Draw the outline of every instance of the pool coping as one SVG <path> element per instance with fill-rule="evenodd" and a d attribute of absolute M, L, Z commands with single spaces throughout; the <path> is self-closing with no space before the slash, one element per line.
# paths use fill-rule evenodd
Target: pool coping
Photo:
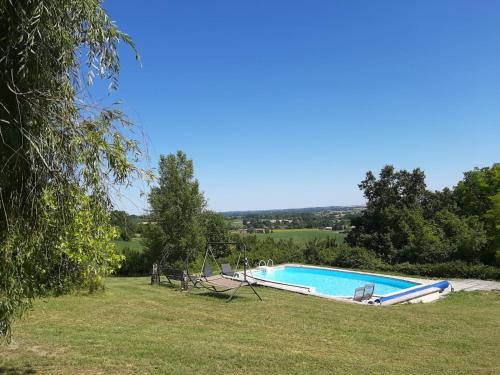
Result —
<path fill-rule="evenodd" d="M 310 295 L 322 298 L 357 304 L 367 304 L 367 301 L 361 302 L 353 301 L 351 296 L 334 296 L 318 293 L 314 287 L 303 285 L 271 281 L 252 276 L 252 271 L 258 271 L 264 267 L 256 267 L 247 271 L 247 278 L 250 277 L 256 284 L 294 292 L 306 295 Z M 267 268 L 283 268 L 287 266 L 305 268 L 325 269 L 330 270 L 349 273 L 355 273 L 367 275 L 371 275 L 380 277 L 417 283 L 415 286 L 394 292 L 381 295 L 374 295 L 374 297 L 386 297 L 401 293 L 401 291 L 410 291 L 415 288 L 434 283 L 435 280 L 417 278 L 401 276 L 395 276 L 383 274 L 346 269 L 334 267 L 308 265 L 291 263 L 284 263 Z"/>

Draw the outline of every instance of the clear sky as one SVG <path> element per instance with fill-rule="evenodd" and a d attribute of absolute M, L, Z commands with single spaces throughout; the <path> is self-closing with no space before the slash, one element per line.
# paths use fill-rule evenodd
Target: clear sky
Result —
<path fill-rule="evenodd" d="M 123 48 L 121 56 L 122 70 L 119 90 L 114 96 L 123 99 L 126 112 L 139 124 L 147 135 L 151 167 L 156 167 L 159 156 L 182 149 L 194 160 L 195 172 L 211 208 L 218 211 L 360 204 L 365 203 L 357 185 L 368 170 L 377 171 L 386 164 L 408 169 L 419 167 L 425 170 L 429 188 L 438 189 L 456 184 L 464 171 L 500 162 L 500 1 L 402 1 L 264 0 L 260 1 L 104 0 L 104 6 L 121 29 L 133 36 L 142 57 L 142 66 L 135 62 L 131 52 Z M 142 212 L 147 206 L 136 187 L 125 191 L 119 205 L 130 212 Z"/>

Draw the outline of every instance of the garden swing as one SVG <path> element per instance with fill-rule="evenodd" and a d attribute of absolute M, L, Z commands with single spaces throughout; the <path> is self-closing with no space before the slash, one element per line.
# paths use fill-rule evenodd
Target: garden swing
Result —
<path fill-rule="evenodd" d="M 237 242 L 208 242 L 206 246 L 203 263 L 199 276 L 190 275 L 188 269 L 188 259 L 186 259 L 186 271 L 188 280 L 192 282 L 194 288 L 203 288 L 214 293 L 220 294 L 229 292 L 229 296 L 226 302 L 229 302 L 236 294 L 241 287 L 249 286 L 255 295 L 262 301 L 262 299 L 253 286 L 253 283 L 247 279 L 247 271 L 248 261 L 246 257 L 246 246 Z M 228 263 L 220 265 L 213 254 L 212 246 L 220 246 L 218 245 L 226 246 L 235 245 L 239 253 L 235 270 L 233 271 Z M 219 274 L 213 274 L 213 270 L 209 262 L 211 259 L 219 270 Z M 243 264 L 243 274 L 237 272 L 241 259 Z"/>
<path fill-rule="evenodd" d="M 181 290 L 187 290 L 188 286 L 188 282 L 187 275 L 185 270 L 168 265 L 168 258 L 171 252 L 167 249 L 162 251 L 161 257 L 160 261 L 154 264 L 153 265 L 151 276 L 151 284 L 160 284 L 161 282 L 160 278 L 163 274 L 166 278 L 168 283 L 173 286 L 172 280 L 181 281 Z"/>

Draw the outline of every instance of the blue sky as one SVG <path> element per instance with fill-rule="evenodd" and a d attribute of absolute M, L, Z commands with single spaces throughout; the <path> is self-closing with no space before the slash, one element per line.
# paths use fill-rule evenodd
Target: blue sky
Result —
<path fill-rule="evenodd" d="M 436 189 L 454 185 L 465 171 L 500 161 L 500 1 L 290 1 L 278 0 L 226 1 L 152 0 L 144 1 L 104 0 L 104 6 L 122 30 L 130 34 L 137 44 L 142 60 L 139 66 L 130 50 L 121 50 L 122 71 L 119 90 L 112 96 L 124 100 L 124 109 L 142 128 L 147 135 L 151 167 L 156 167 L 159 156 L 183 149 L 195 162 L 195 172 L 211 208 L 218 211 L 360 204 L 365 203 L 357 186 L 368 170 L 378 171 L 386 164 L 408 169 L 419 167 L 425 170 L 429 188 Z M 139 185 L 125 191 L 117 205 L 130 212 L 142 212 L 147 206 L 145 198 L 139 196 Z"/>

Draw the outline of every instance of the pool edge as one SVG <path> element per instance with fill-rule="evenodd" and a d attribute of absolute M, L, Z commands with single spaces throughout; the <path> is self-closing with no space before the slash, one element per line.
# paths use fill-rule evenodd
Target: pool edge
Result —
<path fill-rule="evenodd" d="M 367 303 L 353 301 L 351 296 L 334 296 L 318 293 L 314 287 L 303 285 L 286 283 L 267 280 L 252 276 L 252 271 L 256 271 L 260 268 L 258 267 L 248 270 L 250 277 L 259 285 L 270 287 L 302 294 L 344 302 L 367 305 Z M 428 284 L 432 284 L 435 280 L 417 278 L 402 276 L 396 276 L 355 270 L 324 266 L 307 265 L 292 263 L 283 263 L 268 268 L 282 268 L 287 266 L 305 268 L 326 269 L 341 272 L 362 274 L 397 280 L 405 281 L 418 284 L 411 287 L 403 289 L 399 291 L 389 293 L 382 295 L 375 295 L 378 297 L 387 297 L 401 292 L 402 290 L 407 291 L 424 286 Z"/>

